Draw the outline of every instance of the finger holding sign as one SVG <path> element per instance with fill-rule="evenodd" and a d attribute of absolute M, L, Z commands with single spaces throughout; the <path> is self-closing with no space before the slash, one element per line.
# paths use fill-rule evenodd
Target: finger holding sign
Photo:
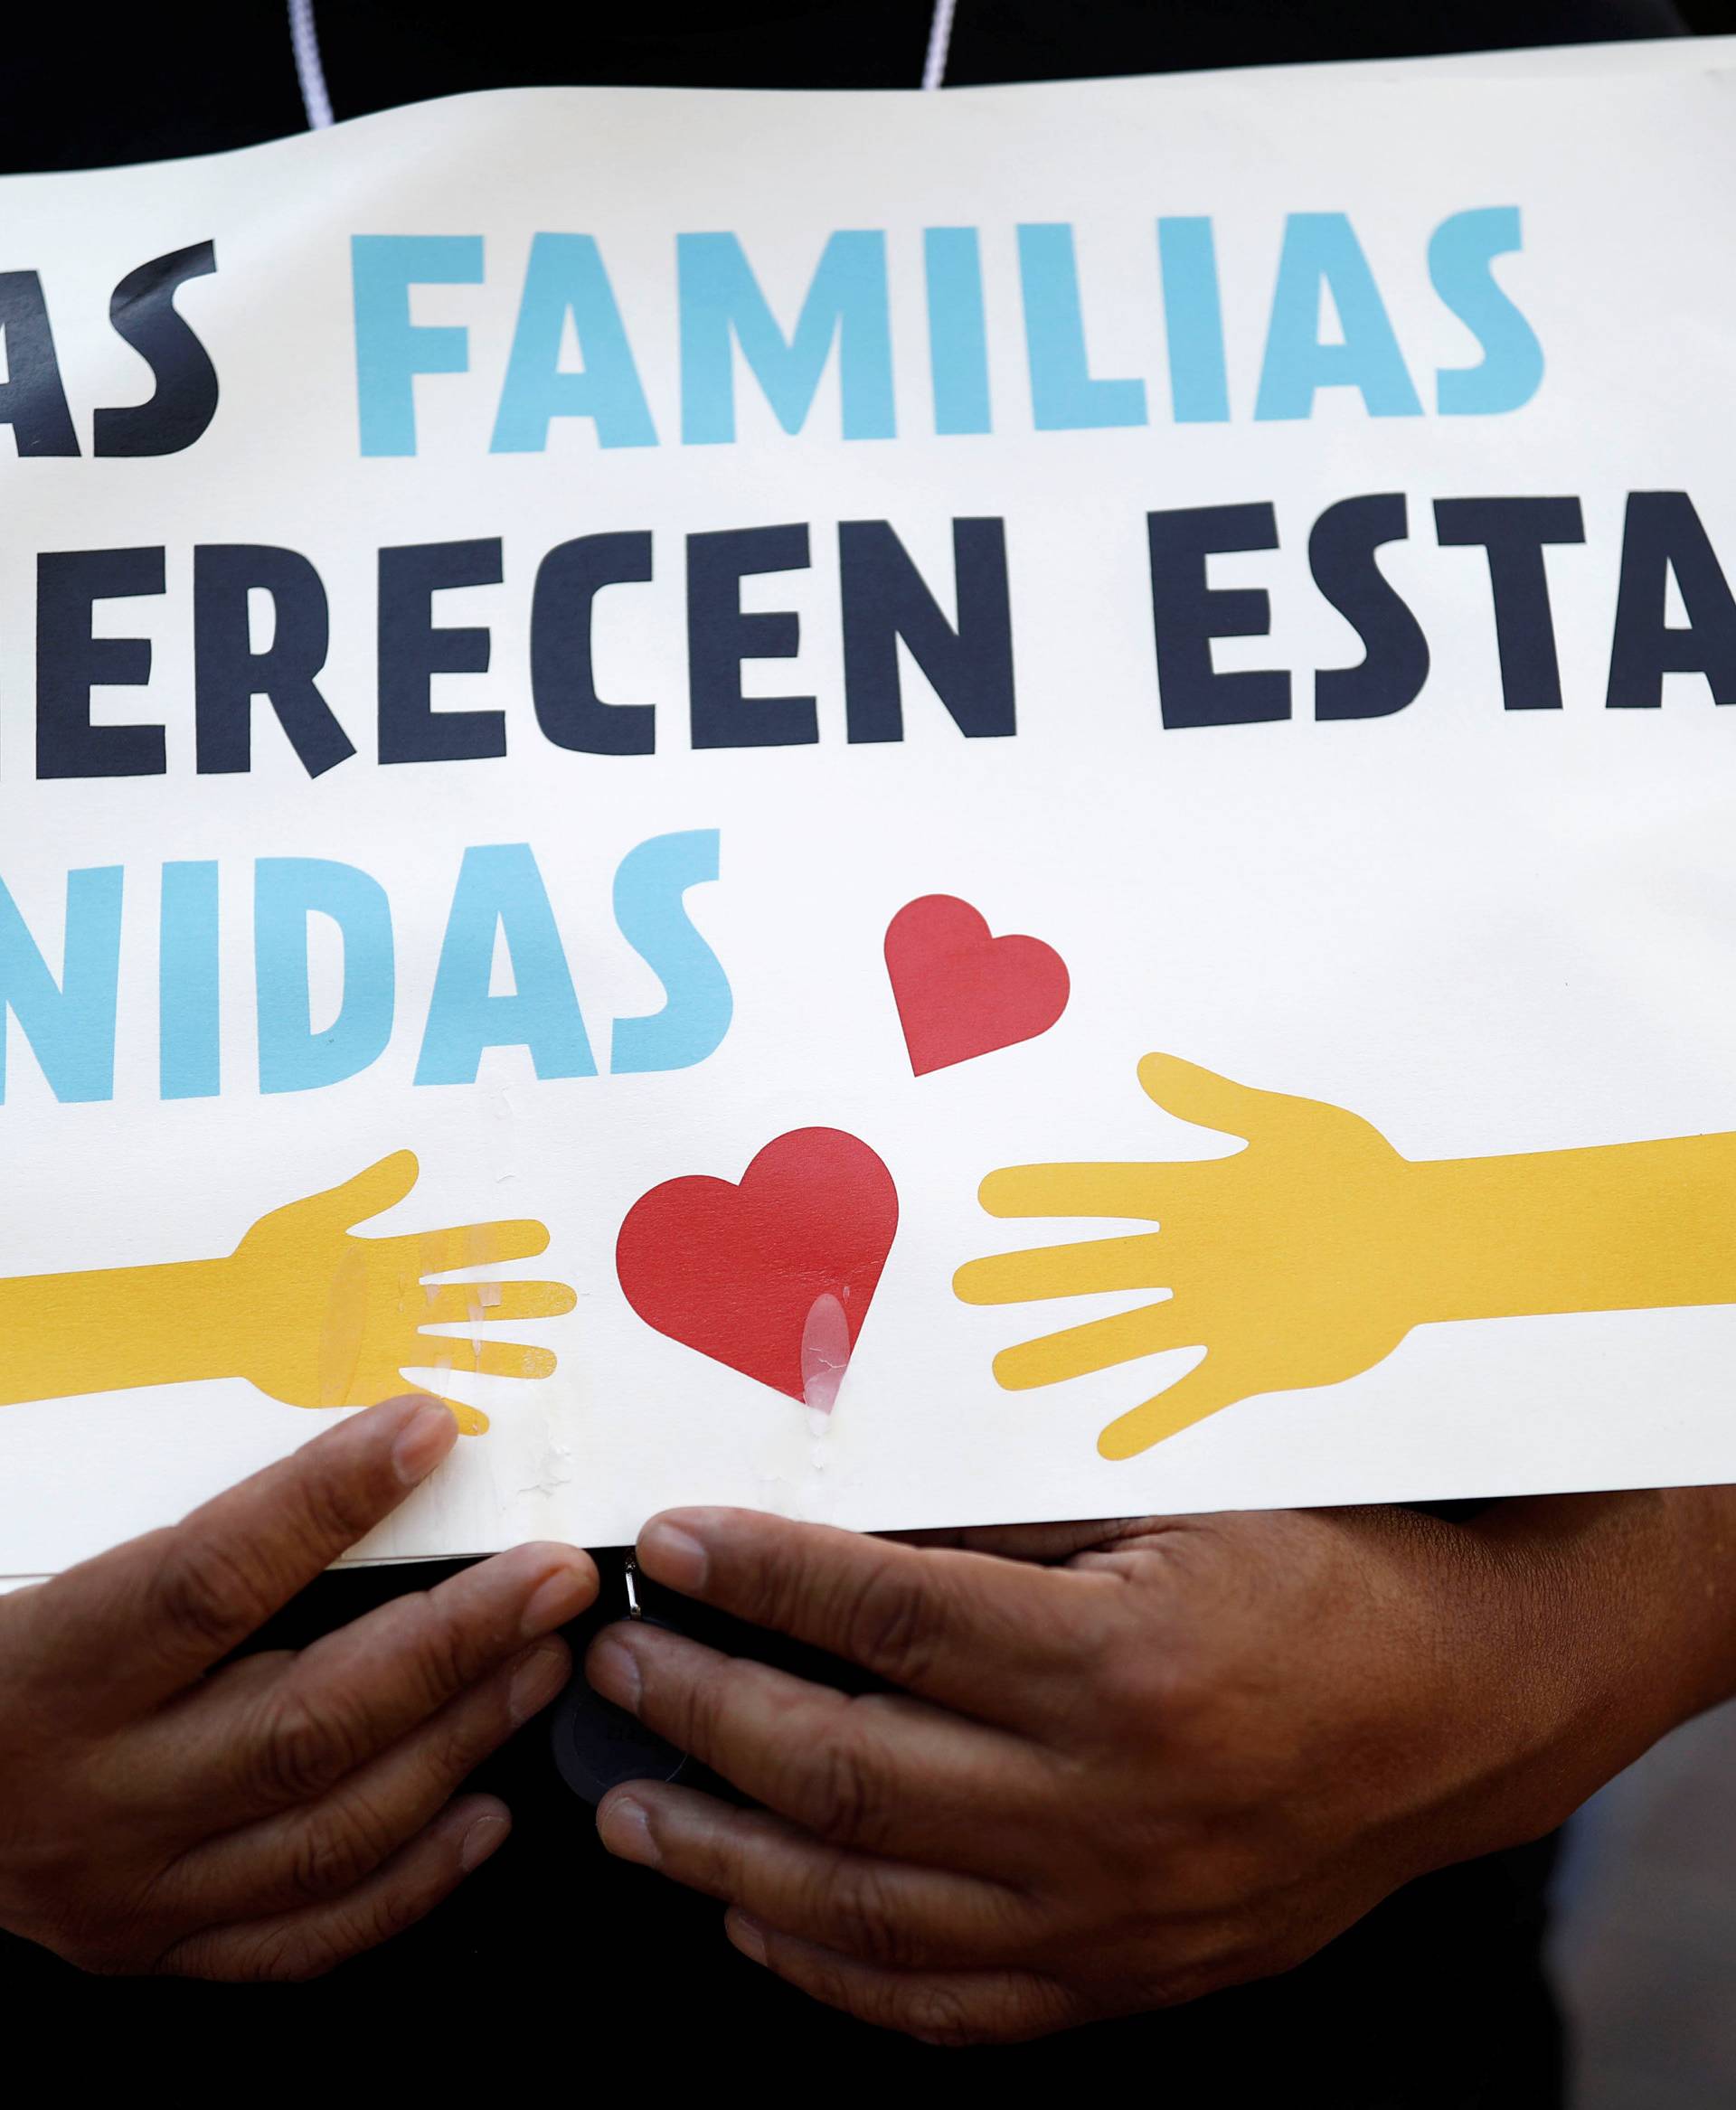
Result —
<path fill-rule="evenodd" d="M 907 1699 L 872 1694 L 847 1698 L 758 1663 L 742 1664 L 675 1634 L 631 1622 L 628 1630 L 608 1629 L 591 1647 L 585 1674 L 595 1691 L 630 1711 L 653 1733 L 687 1752 L 739 1789 L 830 1846 L 920 1860 L 939 1853 L 968 1820 L 974 1845 L 962 1866 L 1016 1867 L 1040 1795 L 1032 1767 L 1008 1765 L 1002 1740 L 987 1730 Z M 986 1804 L 985 1785 L 999 1779 L 1005 1792 Z"/>
<path fill-rule="evenodd" d="M 425 1482 L 458 1440 L 453 1416 L 436 1401 L 416 1397 L 345 1419 L 296 1454 L 163 1530 L 0 1601 L 0 1926 L 90 1971 L 301 1979 L 322 1972 L 423 1916 L 505 1840 L 510 1815 L 494 1798 L 461 1793 L 467 1774 L 561 1687 L 571 1664 L 557 1631 L 593 1600 L 597 1574 L 586 1555 L 559 1545 L 522 1547 L 383 1607 L 302 1652 L 233 1656 L 255 1629 Z"/>
<path fill-rule="evenodd" d="M 849 1697 L 630 1621 L 606 1631 L 589 1659 L 596 1686 L 768 1806 L 742 1811 L 684 1785 L 637 1780 L 611 1790 L 598 1813 L 608 1851 L 727 1904 L 727 1936 L 742 1953 L 814 1998 L 875 2024 L 941 2042 L 1015 2042 L 1099 2018 L 1146 2011 L 1292 1967 L 1416 1873 L 1542 1832 L 1631 1752 L 1631 1727 L 1587 1741 L 1580 1681 L 1587 1602 L 1562 1602 L 1563 1575 L 1578 1574 L 1591 1601 L 1603 1585 L 1605 1553 L 1581 1566 L 1557 1539 L 1543 1503 L 1536 1524 L 1470 1530 L 1388 1509 L 1156 1519 L 976 1538 L 983 1551 L 882 1543 L 752 1512 L 689 1509 L 653 1519 L 638 1541 L 646 1575 L 718 1609 L 764 1620 L 883 1675 L 900 1667 L 927 1695 Z M 1611 1632 L 1606 1654 L 1593 1620 L 1592 1653 L 1618 1664 L 1633 1636 Z M 1465 1690 L 1501 1691 L 1500 1707 L 1465 1710 Z M 995 1544 L 1060 1562 L 1043 1568 L 987 1550 Z M 1632 1514 L 1614 1513 L 1608 1545 L 1632 1532 Z"/>
<path fill-rule="evenodd" d="M 1073 1575 L 1058 1592 L 1032 1569 L 967 1552 L 945 1553 L 735 1508 L 669 1511 L 646 1526 L 639 1541 L 640 1562 L 654 1580 L 735 1616 L 845 1658 L 902 1690 L 989 1724 L 1028 1720 L 1033 1705 L 1063 1716 L 1069 1709 L 1078 1642 L 1101 1584 Z M 616 1627 L 608 1632 L 632 1641 L 638 1630 Z M 1009 1672 L 1017 1673 L 1017 1692 L 1008 1691 Z"/>

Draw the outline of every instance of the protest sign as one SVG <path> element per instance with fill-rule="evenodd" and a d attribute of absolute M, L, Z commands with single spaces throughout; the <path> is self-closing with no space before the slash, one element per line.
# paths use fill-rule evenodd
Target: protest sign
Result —
<path fill-rule="evenodd" d="M 458 98 L 221 157 L 0 184 L 0 462 L 7 523 L 0 583 L 0 1570 L 40 1573 L 164 1518 L 311 1434 L 316 1416 L 421 1383 L 453 1401 L 471 1440 L 367 1551 L 383 1557 L 481 1550 L 534 1532 L 617 1541 L 669 1502 L 734 1501 L 868 1528 L 1736 1478 L 1736 915 L 1728 876 L 1736 637 L 1729 54 L 1693 61 L 1378 69 L 883 96 L 543 90 Z"/>

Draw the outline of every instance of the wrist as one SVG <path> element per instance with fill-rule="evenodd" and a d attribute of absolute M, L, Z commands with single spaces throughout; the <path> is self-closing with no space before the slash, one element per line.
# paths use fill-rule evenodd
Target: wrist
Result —
<path fill-rule="evenodd" d="M 1495 1503 L 1477 1523 L 1493 1554 L 1530 1576 L 1532 1595 L 1548 1599 L 1550 1611 L 1539 1623 L 1563 1653 L 1563 1671 L 1576 1672 L 1586 1696 L 1613 1726 L 1627 1725 L 1645 1746 L 1703 1710 L 1736 1694 L 1736 1487 L 1709 1486 L 1533 1497 Z"/>
<path fill-rule="evenodd" d="M 1471 1525 L 1443 1528 L 1465 1533 L 1458 1629 L 1476 1637 L 1462 1661 L 1448 1664 L 1447 1733 L 1471 1734 L 1484 1783 L 1464 1815 L 1474 1834 L 1467 1853 L 1514 1844 L 1551 1829 L 1672 1729 L 1736 1689 L 1736 1624 L 1730 1559 L 1736 1547 L 1736 1489 L 1563 1494 L 1495 1502 Z"/>

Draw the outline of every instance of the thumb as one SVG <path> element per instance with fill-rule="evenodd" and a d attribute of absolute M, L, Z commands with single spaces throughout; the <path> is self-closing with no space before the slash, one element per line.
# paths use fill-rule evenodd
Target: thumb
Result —
<path fill-rule="evenodd" d="M 1248 1140 L 1276 1125 L 1284 1112 L 1297 1103 L 1288 1096 L 1247 1087 L 1180 1058 L 1155 1051 L 1144 1057 L 1138 1066 L 1139 1082 L 1148 1097 L 1164 1110 L 1191 1124 Z"/>
<path fill-rule="evenodd" d="M 347 1228 L 376 1216 L 405 1199 L 415 1186 L 420 1168 L 414 1153 L 403 1149 L 380 1160 L 344 1183 L 310 1198 L 310 1204 L 331 1221 Z"/>

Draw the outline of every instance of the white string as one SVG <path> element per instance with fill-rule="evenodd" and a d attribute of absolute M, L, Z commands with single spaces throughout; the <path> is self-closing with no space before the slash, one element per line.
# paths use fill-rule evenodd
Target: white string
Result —
<path fill-rule="evenodd" d="M 957 0 L 935 0 L 921 84 L 922 90 L 938 90 L 943 87 Z"/>
<path fill-rule="evenodd" d="M 297 80 L 308 127 L 313 129 L 326 128 L 334 124 L 334 114 L 325 76 L 312 0 L 288 0 L 288 22 Z"/>
<path fill-rule="evenodd" d="M 334 124 L 334 114 L 324 71 L 312 0 L 288 0 L 288 22 L 297 75 L 308 127 L 323 129 Z M 957 0 L 935 0 L 921 81 L 924 91 L 939 90 L 944 83 Z"/>

